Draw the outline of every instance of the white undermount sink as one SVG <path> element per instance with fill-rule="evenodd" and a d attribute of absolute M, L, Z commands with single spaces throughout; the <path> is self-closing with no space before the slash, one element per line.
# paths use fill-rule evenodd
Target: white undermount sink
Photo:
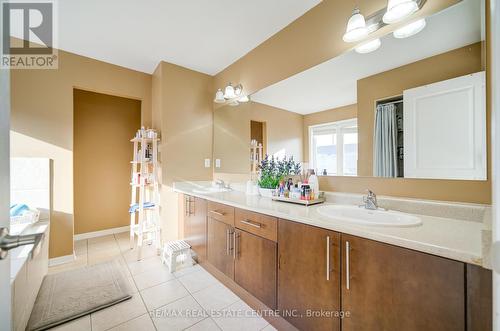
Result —
<path fill-rule="evenodd" d="M 193 189 L 193 192 L 196 193 L 203 194 L 214 193 L 218 193 L 231 191 L 232 190 L 227 188 L 211 187 L 202 187 L 204 188 Z"/>
<path fill-rule="evenodd" d="M 410 227 L 422 225 L 422 221 L 419 217 L 401 212 L 387 210 L 383 209 L 371 210 L 356 206 L 350 205 L 325 205 L 318 207 L 317 212 L 323 216 L 337 220 L 365 225 L 385 227 Z"/>

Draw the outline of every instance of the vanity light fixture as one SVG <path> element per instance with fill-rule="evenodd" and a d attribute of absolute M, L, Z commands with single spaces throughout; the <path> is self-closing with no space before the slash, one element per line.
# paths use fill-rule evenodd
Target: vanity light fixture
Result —
<path fill-rule="evenodd" d="M 354 8 L 352 15 L 349 19 L 347 25 L 346 31 L 342 38 L 346 42 L 355 42 L 360 40 L 367 36 L 369 32 L 366 26 L 366 22 L 364 16 L 360 12 L 359 8 Z"/>
<path fill-rule="evenodd" d="M 415 35 L 424 29 L 426 25 L 426 21 L 425 19 L 421 19 L 406 25 L 398 29 L 393 32 L 393 36 L 398 39 L 405 38 Z"/>
<path fill-rule="evenodd" d="M 418 10 L 418 3 L 414 0 L 388 0 L 387 10 L 383 16 L 383 23 L 390 24 L 398 22 L 408 17 Z"/>
<path fill-rule="evenodd" d="M 359 46 L 356 47 L 355 50 L 357 53 L 364 54 L 372 52 L 378 49 L 381 45 L 381 40 L 378 38 L 372 40 L 359 45 Z"/>
<path fill-rule="evenodd" d="M 232 83 L 228 83 L 224 90 L 220 88 L 216 91 L 214 102 L 222 104 L 227 103 L 232 106 L 236 106 L 240 103 L 247 102 L 249 101 L 249 97 L 243 94 L 243 85 L 239 84 L 233 87 Z"/>

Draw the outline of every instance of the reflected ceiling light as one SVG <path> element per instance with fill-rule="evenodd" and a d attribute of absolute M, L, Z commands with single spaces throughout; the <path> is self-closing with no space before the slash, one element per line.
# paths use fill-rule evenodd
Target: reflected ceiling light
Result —
<path fill-rule="evenodd" d="M 226 99 L 224 97 L 224 92 L 219 88 L 216 93 L 214 101 L 216 103 L 222 103 L 226 102 Z"/>
<path fill-rule="evenodd" d="M 366 22 L 364 16 L 360 12 L 359 8 L 355 8 L 351 16 L 348 21 L 345 34 L 343 36 L 343 40 L 346 42 L 354 42 L 358 41 L 362 39 L 368 35 L 368 30 L 366 26 Z"/>
<path fill-rule="evenodd" d="M 364 54 L 372 52 L 378 49 L 381 45 L 381 41 L 378 37 L 377 39 L 372 40 L 364 43 L 356 47 L 355 50 L 357 53 Z"/>
<path fill-rule="evenodd" d="M 388 0 L 388 3 L 386 12 L 383 16 L 383 23 L 390 24 L 398 22 L 406 18 L 418 10 L 418 6 L 416 0 Z"/>
<path fill-rule="evenodd" d="M 398 29 L 393 32 L 393 36 L 398 39 L 405 38 L 415 35 L 424 29 L 426 25 L 426 23 L 425 19 L 421 19 L 406 25 Z"/>

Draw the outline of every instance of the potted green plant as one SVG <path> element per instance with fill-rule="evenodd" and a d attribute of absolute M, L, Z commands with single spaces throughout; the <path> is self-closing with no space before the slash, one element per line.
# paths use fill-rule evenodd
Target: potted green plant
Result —
<path fill-rule="evenodd" d="M 260 195 L 266 197 L 272 197 L 274 191 L 279 185 L 280 181 L 284 180 L 288 176 L 301 174 L 301 165 L 293 160 L 293 156 L 287 159 L 286 155 L 283 159 L 276 159 L 272 155 L 270 159 L 268 154 L 259 164 L 259 178 L 258 183 Z"/>

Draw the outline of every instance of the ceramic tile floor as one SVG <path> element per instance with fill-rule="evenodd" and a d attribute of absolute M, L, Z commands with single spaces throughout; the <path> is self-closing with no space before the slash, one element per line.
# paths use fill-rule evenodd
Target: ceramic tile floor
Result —
<path fill-rule="evenodd" d="M 131 299 L 51 329 L 59 331 L 100 331 L 104 330 L 125 331 L 201 330 L 205 331 L 216 330 L 275 330 L 267 321 L 256 315 L 254 311 L 221 283 L 198 265 L 180 270 L 172 274 L 166 266 L 162 264 L 153 247 L 147 245 L 143 249 L 143 260 L 137 262 L 135 250 L 130 250 L 128 232 L 75 242 L 76 259 L 74 262 L 49 268 L 49 273 L 55 273 L 98 263 L 113 259 L 119 259 L 123 264 L 134 293 Z"/>

